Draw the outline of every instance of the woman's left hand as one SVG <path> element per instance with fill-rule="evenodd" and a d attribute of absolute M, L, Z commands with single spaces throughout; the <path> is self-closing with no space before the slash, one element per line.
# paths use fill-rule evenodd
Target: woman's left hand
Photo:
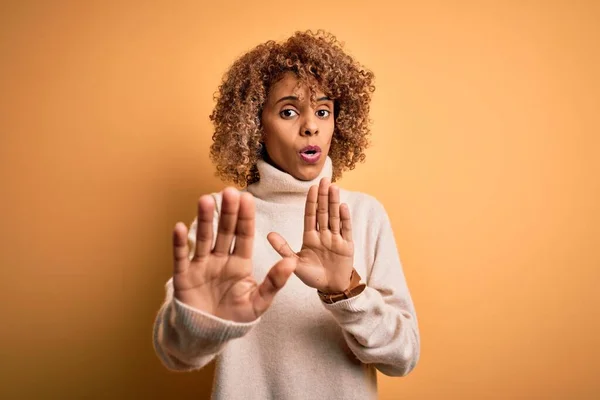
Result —
<path fill-rule="evenodd" d="M 348 288 L 353 268 L 354 245 L 352 240 L 352 236 L 350 212 L 347 204 L 340 204 L 339 189 L 336 185 L 331 185 L 328 178 L 322 178 L 318 186 L 312 186 L 309 190 L 306 201 L 304 224 L 303 246 L 297 254 L 292 250 L 285 239 L 277 233 L 272 232 L 267 236 L 268 240 L 275 250 L 283 257 L 292 259 L 296 262 L 295 274 L 307 285 L 326 293 L 340 292 Z"/>

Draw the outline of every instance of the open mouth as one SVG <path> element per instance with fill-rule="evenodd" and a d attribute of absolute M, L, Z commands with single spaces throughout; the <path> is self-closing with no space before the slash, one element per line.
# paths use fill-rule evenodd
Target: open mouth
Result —
<path fill-rule="evenodd" d="M 317 163 L 321 156 L 321 151 L 320 147 L 316 146 L 308 146 L 304 148 L 299 152 L 301 159 L 310 164 L 312 164 Z"/>
<path fill-rule="evenodd" d="M 300 150 L 300 153 L 307 154 L 314 154 L 319 153 L 321 152 L 321 148 L 319 146 L 313 145 L 309 145 Z"/>

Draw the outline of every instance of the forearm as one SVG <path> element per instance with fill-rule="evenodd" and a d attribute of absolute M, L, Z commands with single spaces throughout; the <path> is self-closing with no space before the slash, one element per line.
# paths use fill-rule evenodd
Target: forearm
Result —
<path fill-rule="evenodd" d="M 417 323 L 410 298 L 395 296 L 386 300 L 378 290 L 368 287 L 358 296 L 332 304 L 324 304 L 342 328 L 347 344 L 353 352 L 363 363 L 372 364 L 384 374 L 392 376 L 403 376 L 408 374 L 415 366 L 419 359 L 420 347 L 420 341 Z"/>
<path fill-rule="evenodd" d="M 170 281 L 167 285 L 167 296 L 155 320 L 153 334 L 153 341 L 155 350 L 162 363 L 169 369 L 177 371 L 188 371 L 202 368 L 206 365 L 224 348 L 228 341 L 244 336 L 259 320 L 249 323 L 239 323 L 224 320 L 188 306 L 173 298 Z"/>

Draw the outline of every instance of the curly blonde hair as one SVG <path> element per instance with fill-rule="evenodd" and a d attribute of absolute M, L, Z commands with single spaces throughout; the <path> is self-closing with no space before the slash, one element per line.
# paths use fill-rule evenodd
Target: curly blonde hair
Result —
<path fill-rule="evenodd" d="M 225 75 L 215 98 L 216 104 L 210 118 L 215 127 L 210 153 L 211 159 L 216 166 L 216 175 L 226 182 L 233 182 L 242 187 L 256 182 L 260 179 L 256 165 L 264 150 L 262 142 L 263 134 L 260 117 L 271 85 L 281 79 L 286 72 L 291 71 L 295 73 L 300 84 L 306 85 L 311 95 L 311 102 L 315 103 L 317 88 L 334 101 L 335 126 L 329 153 L 333 166 L 333 182 L 341 176 L 343 171 L 355 169 L 355 163 L 365 161 L 365 149 L 369 146 L 370 124 L 369 115 L 371 96 L 375 89 L 373 85 L 374 74 L 368 70 L 343 51 L 343 45 L 330 33 L 320 30 L 315 33 L 310 31 L 297 32 L 283 43 L 269 41 L 259 45 L 236 60 Z"/>

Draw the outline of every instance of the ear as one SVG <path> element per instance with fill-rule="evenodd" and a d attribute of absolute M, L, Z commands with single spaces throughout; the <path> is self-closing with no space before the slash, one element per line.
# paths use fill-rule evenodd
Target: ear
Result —
<path fill-rule="evenodd" d="M 258 155 L 262 158 L 264 159 L 264 157 L 266 154 L 266 147 L 267 135 L 266 135 L 262 126 L 259 126 L 260 136 L 259 142 L 258 145 Z"/>
<path fill-rule="evenodd" d="M 267 155 L 266 148 L 265 144 L 263 142 L 259 142 L 259 145 L 257 150 L 258 154 L 258 155 L 261 159 L 265 160 Z"/>

